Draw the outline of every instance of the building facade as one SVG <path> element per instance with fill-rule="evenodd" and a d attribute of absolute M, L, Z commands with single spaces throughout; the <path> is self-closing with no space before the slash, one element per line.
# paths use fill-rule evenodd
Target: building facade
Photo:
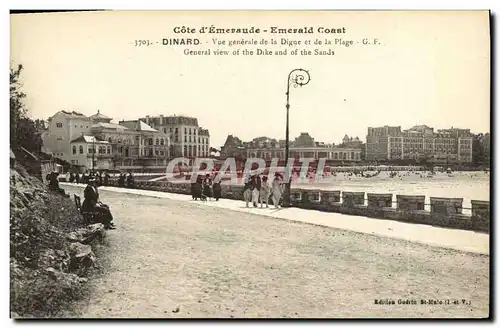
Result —
<path fill-rule="evenodd" d="M 233 158 L 244 156 L 245 158 L 247 154 L 247 150 L 245 145 L 243 141 L 237 137 L 232 135 L 228 135 L 224 144 L 221 148 L 221 157 L 225 158 L 230 157 L 235 157 Z"/>
<path fill-rule="evenodd" d="M 47 129 L 43 131 L 42 136 L 43 145 L 42 151 L 75 165 L 83 166 L 87 169 L 125 169 L 166 168 L 170 159 L 170 139 L 169 135 L 152 128 L 140 120 L 130 121 L 123 121 L 119 124 L 111 123 L 112 119 L 98 112 L 88 117 L 78 112 L 60 111 L 47 120 Z"/>
<path fill-rule="evenodd" d="M 162 115 L 154 117 L 148 116 L 139 119 L 149 125 L 153 128 L 170 135 L 171 151 L 173 157 L 187 157 L 191 158 L 200 157 L 210 157 L 210 135 L 208 130 L 199 126 L 197 118 L 182 116 L 165 116 Z"/>
<path fill-rule="evenodd" d="M 83 166 L 90 170 L 108 170 L 113 168 L 111 146 L 107 141 L 100 140 L 93 136 L 82 135 L 70 142 L 71 153 L 69 162 L 74 165 Z"/>
<path fill-rule="evenodd" d="M 325 144 L 321 142 L 317 142 L 307 133 L 302 133 L 290 143 L 289 152 L 289 157 L 297 159 L 304 158 L 313 158 L 317 160 L 323 158 L 330 162 L 357 162 L 361 161 L 361 149 L 357 148 L 342 148 L 329 144 Z M 282 140 L 278 141 L 268 138 L 264 141 L 258 138 L 250 142 L 247 151 L 247 157 L 262 158 L 266 160 L 270 160 L 274 158 L 281 160 L 285 160 L 285 145 Z"/>
<path fill-rule="evenodd" d="M 114 147 L 115 151 L 114 161 L 123 168 L 129 169 L 152 168 L 167 167 L 168 163 L 171 158 L 170 152 L 171 148 L 169 135 L 153 128 L 140 120 L 133 120 L 129 121 L 120 121 L 119 125 L 126 128 L 122 134 L 116 134 L 110 133 L 104 134 Z"/>
<path fill-rule="evenodd" d="M 400 126 L 395 127 L 387 126 L 374 128 L 370 127 L 368 129 L 366 144 L 366 159 L 372 161 L 384 161 L 405 160 L 426 161 L 434 163 L 452 163 L 465 162 L 470 163 L 472 160 L 472 135 L 469 129 L 461 129 L 453 128 L 439 130 L 435 133 L 434 129 L 424 125 L 418 125 L 406 130 L 401 130 Z"/>
<path fill-rule="evenodd" d="M 71 161 L 71 152 L 70 145 L 71 141 L 83 134 L 89 135 L 92 127 L 92 120 L 81 113 L 74 111 L 61 110 L 59 111 L 47 120 L 47 128 L 41 136 L 43 144 L 42 151 L 69 162 Z"/>

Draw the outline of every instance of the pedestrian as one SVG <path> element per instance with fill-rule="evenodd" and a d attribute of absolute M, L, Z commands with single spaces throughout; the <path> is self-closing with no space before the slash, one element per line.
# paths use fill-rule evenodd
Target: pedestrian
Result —
<path fill-rule="evenodd" d="M 259 198 L 260 206 L 262 209 L 264 203 L 266 204 L 266 208 L 268 208 L 269 199 L 270 195 L 270 187 L 268 182 L 268 178 L 267 176 L 263 176 L 262 179 Z"/>
<path fill-rule="evenodd" d="M 99 200 L 99 196 L 97 182 L 94 177 L 89 179 L 89 183 L 84 191 L 84 200 L 81 211 L 83 216 L 94 219 L 92 220 L 99 223 L 103 223 L 106 229 L 114 229 L 116 228 L 112 221 L 113 221 L 113 217 L 110 211 L 109 206 L 103 203 Z"/>
<path fill-rule="evenodd" d="M 132 174 L 132 172 L 129 172 L 129 173 L 126 179 L 127 181 L 127 188 L 134 188 L 135 186 L 135 180 Z"/>
<path fill-rule="evenodd" d="M 281 175 L 278 173 L 276 173 L 274 179 L 272 183 L 272 198 L 275 208 L 279 208 L 279 203 L 281 199 L 282 195 L 282 186 Z"/>
<path fill-rule="evenodd" d="M 252 178 L 254 178 L 254 188 L 252 191 L 252 202 L 254 207 L 258 207 L 260 193 L 261 183 L 261 179 L 259 175 L 256 175 Z"/>
<path fill-rule="evenodd" d="M 221 197 L 221 185 L 220 181 L 214 181 L 212 186 L 213 192 L 213 196 L 217 202 Z"/>
<path fill-rule="evenodd" d="M 203 186 L 203 193 L 205 197 L 209 200 L 211 199 L 212 195 L 212 181 L 210 177 L 210 174 L 206 174 Z"/>
<path fill-rule="evenodd" d="M 252 200 L 252 194 L 255 186 L 254 185 L 254 180 L 249 177 L 246 181 L 244 188 L 243 194 L 244 200 L 246 204 L 246 207 L 249 207 L 249 202 L 253 201 Z"/>

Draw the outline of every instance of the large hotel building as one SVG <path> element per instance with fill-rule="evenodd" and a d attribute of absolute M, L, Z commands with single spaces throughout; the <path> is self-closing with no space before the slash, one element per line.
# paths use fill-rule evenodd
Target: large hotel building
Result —
<path fill-rule="evenodd" d="M 210 157 L 210 135 L 208 130 L 199 126 L 197 118 L 182 116 L 165 116 L 161 115 L 156 117 L 148 116 L 139 119 L 155 129 L 171 136 L 171 157 L 187 157 L 191 158 L 200 157 Z"/>
<path fill-rule="evenodd" d="M 366 160 L 372 161 L 409 160 L 426 160 L 433 163 L 449 163 L 472 162 L 472 144 L 473 136 L 469 129 L 463 129 L 453 128 L 434 131 L 434 129 L 425 125 L 418 125 L 406 130 L 401 130 L 400 126 L 369 127 L 366 139 Z"/>

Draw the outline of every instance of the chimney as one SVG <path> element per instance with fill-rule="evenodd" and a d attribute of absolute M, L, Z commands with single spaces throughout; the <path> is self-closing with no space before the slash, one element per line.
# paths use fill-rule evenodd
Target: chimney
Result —
<path fill-rule="evenodd" d="M 162 113 L 160 116 L 159 124 L 162 125 L 163 125 L 163 119 L 164 117 Z"/>

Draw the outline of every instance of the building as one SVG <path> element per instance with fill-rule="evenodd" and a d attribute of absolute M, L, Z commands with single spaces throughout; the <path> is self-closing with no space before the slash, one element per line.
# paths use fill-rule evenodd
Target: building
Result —
<path fill-rule="evenodd" d="M 210 135 L 208 130 L 199 126 L 197 118 L 182 116 L 165 116 L 162 115 L 154 117 L 147 116 L 139 119 L 153 128 L 170 135 L 172 148 L 172 157 L 187 157 L 191 158 L 200 157 L 210 157 Z"/>
<path fill-rule="evenodd" d="M 289 157 L 298 159 L 303 158 L 313 158 L 317 160 L 324 157 L 328 163 L 341 162 L 357 162 L 361 161 L 361 149 L 357 148 L 344 148 L 336 147 L 332 144 L 326 144 L 322 142 L 317 142 L 307 133 L 302 133 L 290 143 L 289 152 Z M 264 139 L 258 138 L 249 143 L 247 150 L 247 157 L 262 158 L 269 161 L 273 158 L 277 158 L 281 160 L 285 160 L 285 142 L 267 138 L 265 142 Z"/>
<path fill-rule="evenodd" d="M 107 170 L 113 168 L 111 146 L 109 142 L 97 139 L 96 137 L 82 134 L 82 135 L 76 138 L 70 142 L 71 153 L 69 162 L 74 165 L 81 166 L 91 170 Z"/>
<path fill-rule="evenodd" d="M 41 135 L 43 144 L 42 148 L 42 152 L 51 154 L 55 157 L 60 158 L 68 162 L 71 162 L 71 153 L 70 142 L 83 134 L 90 135 L 92 124 L 92 120 L 81 113 L 74 111 L 61 110 L 59 111 L 47 120 L 46 129 Z"/>
<path fill-rule="evenodd" d="M 242 156 L 246 157 L 246 152 L 247 154 L 246 148 L 242 140 L 239 139 L 239 138 L 232 135 L 228 135 L 224 144 L 221 148 L 221 157 L 225 158 L 230 157 L 242 157 Z"/>
<path fill-rule="evenodd" d="M 74 165 L 82 166 L 87 169 L 134 169 L 155 168 L 166 168 L 170 157 L 170 139 L 169 135 L 152 128 L 140 120 L 130 121 L 123 121 L 119 124 L 111 123 L 112 119 L 98 112 L 88 117 L 78 112 L 60 111 L 47 120 L 47 129 L 42 131 L 43 152 L 51 154 L 56 158 L 60 158 Z"/>
<path fill-rule="evenodd" d="M 107 138 L 114 146 L 116 156 L 115 161 L 120 167 L 128 169 L 153 168 L 157 168 L 161 167 L 166 168 L 171 157 L 170 152 L 171 151 L 170 136 L 149 126 L 149 125 L 140 120 L 131 120 L 129 121 L 120 121 L 119 125 L 126 128 L 122 134 L 115 134 L 110 133 L 106 134 Z"/>
<path fill-rule="evenodd" d="M 365 144 L 356 136 L 357 137 L 350 137 L 346 134 L 342 140 L 342 143 L 338 146 L 341 148 L 351 148 L 360 149 L 361 151 L 361 160 L 365 160 L 366 156 L 365 157 L 366 148 Z"/>
<path fill-rule="evenodd" d="M 366 160 L 387 161 L 403 160 L 426 161 L 434 163 L 467 162 L 472 162 L 472 135 L 469 129 L 461 129 L 453 128 L 439 130 L 435 133 L 434 129 L 424 125 L 418 125 L 406 130 L 401 130 L 400 126 L 395 127 L 387 126 L 373 128 L 369 126 L 366 141 Z"/>

